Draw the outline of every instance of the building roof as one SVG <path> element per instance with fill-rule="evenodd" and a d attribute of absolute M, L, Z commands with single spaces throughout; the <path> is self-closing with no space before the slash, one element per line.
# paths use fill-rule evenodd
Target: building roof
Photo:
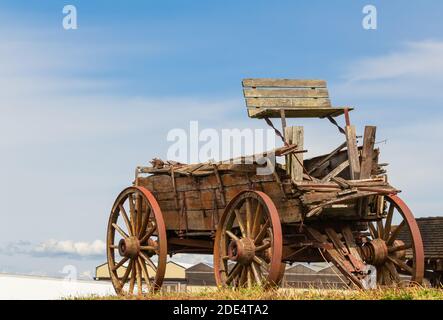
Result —
<path fill-rule="evenodd" d="M 426 259 L 443 259 L 443 217 L 428 217 L 424 218 L 416 218 L 421 234 L 423 242 L 425 255 Z M 399 239 L 404 240 L 406 244 L 410 243 L 410 236 L 407 228 L 403 228 L 400 233 L 398 237 Z"/>
<path fill-rule="evenodd" d="M 212 266 L 204 262 L 200 262 L 186 269 L 186 272 L 214 272 Z"/>

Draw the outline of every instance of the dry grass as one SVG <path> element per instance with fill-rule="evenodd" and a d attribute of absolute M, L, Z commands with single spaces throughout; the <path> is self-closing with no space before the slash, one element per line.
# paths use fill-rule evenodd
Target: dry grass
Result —
<path fill-rule="evenodd" d="M 162 300 L 443 300 L 443 289 L 438 289 L 414 287 L 412 288 L 396 288 L 369 290 L 330 290 L 308 289 L 280 289 L 265 291 L 260 288 L 232 290 L 228 289 L 210 290 L 210 289 L 192 293 L 188 292 L 166 293 L 161 292 L 150 296 L 125 296 L 121 297 L 115 296 L 97 297 L 99 296 L 80 297 L 76 297 L 72 299 L 99 300 Z"/>

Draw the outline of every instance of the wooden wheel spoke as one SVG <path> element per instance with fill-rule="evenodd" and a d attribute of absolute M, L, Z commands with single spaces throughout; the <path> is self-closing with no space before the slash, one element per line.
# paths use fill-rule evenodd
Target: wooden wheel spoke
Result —
<path fill-rule="evenodd" d="M 225 233 L 233 240 L 238 241 L 239 239 L 238 237 L 229 230 L 226 230 Z"/>
<path fill-rule="evenodd" d="M 157 272 L 157 268 L 151 259 L 146 255 L 142 252 L 139 252 L 140 257 L 144 259 L 149 266 L 156 272 Z"/>
<path fill-rule="evenodd" d="M 251 265 L 247 267 L 247 280 L 248 288 L 252 288 L 253 284 L 253 279 L 254 277 L 252 271 Z"/>
<path fill-rule="evenodd" d="M 388 246 L 392 245 L 396 239 L 401 230 L 405 225 L 406 224 L 405 220 L 403 220 L 400 225 L 398 225 L 390 235 L 388 238 L 387 242 L 386 240 Z"/>
<path fill-rule="evenodd" d="M 129 194 L 128 199 L 130 209 L 130 213 L 132 229 L 132 233 L 135 234 L 136 234 L 136 226 L 137 222 L 136 221 L 136 217 L 135 206 L 133 196 L 132 194 Z"/>
<path fill-rule="evenodd" d="M 262 207 L 260 203 L 258 201 L 254 217 L 253 225 L 252 229 L 252 233 L 251 237 L 254 238 L 256 237 L 259 231 L 261 216 L 262 218 Z"/>
<path fill-rule="evenodd" d="M 121 267 L 125 262 L 129 260 L 129 258 L 128 257 L 124 257 L 121 261 L 113 266 L 112 269 L 114 271 Z"/>
<path fill-rule="evenodd" d="M 137 194 L 135 200 L 136 219 L 137 222 L 135 230 L 135 234 L 138 235 L 139 235 L 142 229 L 142 224 L 143 216 L 142 211 L 143 199 L 141 195 L 142 194 Z"/>
<path fill-rule="evenodd" d="M 400 282 L 400 278 L 398 273 L 394 265 L 391 261 L 387 261 L 385 265 L 387 270 L 388 270 L 395 282 L 399 283 Z"/>
<path fill-rule="evenodd" d="M 143 234 L 144 231 L 145 233 L 148 223 L 149 223 L 149 219 L 151 211 L 149 207 L 148 205 L 145 216 L 143 217 L 141 227 L 138 234 L 138 238 L 141 238 Z"/>
<path fill-rule="evenodd" d="M 378 234 L 378 233 L 375 227 L 372 222 L 369 222 L 368 224 L 370 233 L 372 238 L 372 239 L 376 239 Z"/>
<path fill-rule="evenodd" d="M 112 223 L 112 225 L 114 228 L 114 229 L 118 231 L 123 238 L 129 238 L 129 235 L 119 227 L 116 223 Z"/>
<path fill-rule="evenodd" d="M 136 268 L 135 263 L 132 264 L 131 273 L 130 284 L 129 289 L 129 293 L 133 295 L 134 289 L 136 278 Z"/>
<path fill-rule="evenodd" d="M 133 261 L 132 259 L 131 259 L 121 280 L 121 288 L 122 290 L 127 280 L 132 269 Z"/>
<path fill-rule="evenodd" d="M 142 295 L 142 288 L 143 290 L 142 283 L 142 279 L 141 268 L 139 264 L 137 263 L 135 263 L 136 269 L 137 271 L 136 276 L 138 291 L 138 295 Z"/>
<path fill-rule="evenodd" d="M 234 279 L 242 270 L 241 266 L 238 262 L 232 269 L 228 276 L 225 283 L 229 285 Z"/>
<path fill-rule="evenodd" d="M 257 256 L 254 256 L 253 260 L 262 267 L 264 267 L 267 271 L 269 268 L 268 262 L 267 264 L 262 258 L 261 258 Z"/>
<path fill-rule="evenodd" d="M 255 279 L 258 284 L 261 285 L 262 285 L 262 278 L 260 269 L 258 268 L 257 267 L 255 262 L 252 262 L 251 264 L 251 268 Z"/>
<path fill-rule="evenodd" d="M 140 246 L 140 250 L 147 251 L 154 251 L 158 250 L 158 247 L 152 246 Z"/>
<path fill-rule="evenodd" d="M 412 249 L 412 245 L 410 244 L 408 245 L 402 245 L 389 247 L 388 250 L 389 253 L 393 253 L 398 251 L 409 250 L 407 249 Z"/>
<path fill-rule="evenodd" d="M 377 238 L 383 239 L 384 235 L 384 231 L 383 224 L 382 220 L 377 220 Z"/>
<path fill-rule="evenodd" d="M 236 209 L 234 210 L 237 222 L 239 227 L 242 234 L 242 237 L 247 237 L 247 232 L 245 228 L 245 226 L 242 219 L 240 212 L 238 209 Z"/>
<path fill-rule="evenodd" d="M 269 239 L 264 239 L 263 241 L 263 245 L 257 246 L 255 249 L 256 252 L 259 252 L 267 249 L 271 247 L 271 240 Z"/>
<path fill-rule="evenodd" d="M 254 243 L 257 244 L 261 243 L 264 238 L 265 237 L 267 232 L 270 225 L 270 221 L 268 218 L 265 223 L 260 230 L 260 231 L 257 236 L 254 240 Z"/>
<path fill-rule="evenodd" d="M 398 267 L 406 271 L 411 274 L 413 273 L 413 268 L 412 268 L 405 263 L 405 262 L 401 260 L 396 257 L 392 256 L 388 256 L 388 259 Z"/>
<path fill-rule="evenodd" d="M 154 222 L 153 225 L 153 227 L 148 230 L 144 236 L 140 239 L 140 243 L 143 243 L 151 237 L 157 228 L 157 226 Z"/>
<path fill-rule="evenodd" d="M 148 271 L 146 267 L 146 265 L 141 257 L 138 257 L 138 262 L 141 268 L 144 278 L 149 290 L 151 289 L 151 283 L 149 279 L 149 275 Z"/>
<path fill-rule="evenodd" d="M 383 239 L 386 240 L 387 240 L 390 234 L 392 224 L 392 220 L 394 211 L 394 207 L 395 208 L 393 203 L 390 203 L 387 216 L 384 230 L 384 234 Z"/>
<path fill-rule="evenodd" d="M 251 237 L 251 232 L 252 224 L 251 226 L 252 220 L 251 222 L 252 216 L 251 200 L 252 199 L 248 198 L 246 200 L 246 231 L 247 237 Z"/>
<path fill-rule="evenodd" d="M 131 236 L 133 235 L 132 231 L 132 227 L 127 214 L 125 209 L 124 208 L 122 204 L 120 204 L 119 207 L 120 213 L 123 218 L 124 221 L 127 229 Z"/>

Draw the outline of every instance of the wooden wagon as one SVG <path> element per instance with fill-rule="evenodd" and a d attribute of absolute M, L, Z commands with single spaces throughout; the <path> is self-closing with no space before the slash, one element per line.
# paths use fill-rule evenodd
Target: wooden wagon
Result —
<path fill-rule="evenodd" d="M 331 262 L 341 271 L 343 280 L 351 286 L 367 289 L 375 271 L 378 285 L 396 285 L 401 283 L 400 273 L 408 275 L 408 282 L 421 283 L 424 271 L 423 245 L 417 224 L 409 208 L 397 195 L 400 191 L 389 185 L 383 164 L 378 163 L 379 150 L 375 148 L 375 127 L 365 127 L 362 146 L 358 146 L 355 127 L 349 121 L 349 107 L 332 107 L 325 81 L 316 80 L 260 79 L 245 79 L 242 84 L 249 117 L 264 119 L 282 139 L 283 146 L 265 154 L 214 163 L 184 164 L 156 159 L 151 162 L 152 166 L 137 167 L 133 185 L 122 191 L 112 207 L 107 230 L 107 256 L 112 282 L 118 294 L 143 294 L 157 290 L 161 287 L 165 271 L 167 256 L 179 253 L 200 254 L 213 254 L 216 283 L 220 286 L 240 287 L 260 285 L 266 287 L 278 285 L 288 262 Z M 330 153 L 310 159 L 304 159 L 303 127 L 286 127 L 286 118 L 328 118 L 340 131 L 345 142 Z M 346 126 L 341 129 L 334 117 L 345 115 Z M 281 118 L 282 132 L 272 125 L 271 118 Z M 406 243 L 398 239 L 399 232 L 406 232 L 411 240 Z M 120 272 L 122 266 L 126 266 L 125 272 Z M 274 161 L 280 157 L 283 161 Z"/>

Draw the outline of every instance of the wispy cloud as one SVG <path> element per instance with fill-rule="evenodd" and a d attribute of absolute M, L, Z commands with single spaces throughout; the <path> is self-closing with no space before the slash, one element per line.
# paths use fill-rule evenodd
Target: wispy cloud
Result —
<path fill-rule="evenodd" d="M 68 240 L 61 240 L 49 239 L 38 244 L 34 244 L 29 241 L 22 241 L 10 242 L 1 247 L 0 248 L 0 253 L 6 255 L 11 256 L 19 254 L 22 255 L 28 255 L 36 257 L 47 257 L 52 258 L 65 257 L 75 259 L 92 259 L 90 260 L 103 259 L 105 256 L 105 243 L 101 240 L 97 240 L 90 242 L 79 242 Z"/>
<path fill-rule="evenodd" d="M 362 59 L 350 65 L 348 72 L 345 74 L 345 78 L 350 81 L 384 80 L 385 79 L 398 79 L 404 77 L 426 77 L 428 80 L 434 78 L 442 78 L 443 68 L 443 41 L 431 40 L 416 42 L 410 42 L 406 43 L 396 51 L 384 55 Z"/>
<path fill-rule="evenodd" d="M 376 56 L 359 59 L 350 63 L 347 69 L 342 76 L 342 81 L 338 83 L 334 86 L 335 92 L 341 96 L 347 96 L 348 99 L 352 97 L 363 97 L 373 99 L 394 99 L 397 101 L 404 101 L 410 99 L 426 99 L 422 102 L 437 101 L 441 102 L 443 95 L 441 88 L 443 84 L 443 40 L 422 40 L 424 41 L 409 42 L 402 44 L 392 52 Z"/>

